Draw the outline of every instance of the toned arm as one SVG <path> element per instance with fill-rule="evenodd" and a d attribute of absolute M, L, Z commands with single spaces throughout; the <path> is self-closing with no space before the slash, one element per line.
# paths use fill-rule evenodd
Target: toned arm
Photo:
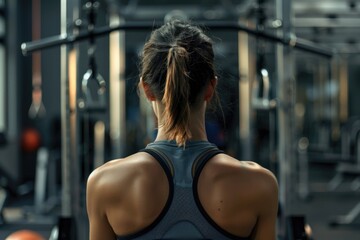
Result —
<path fill-rule="evenodd" d="M 260 188 L 262 191 L 260 192 L 259 203 L 260 209 L 256 227 L 254 234 L 254 240 L 276 240 L 276 223 L 278 208 L 278 186 L 277 181 L 273 174 L 269 170 L 262 169 L 259 184 L 261 185 Z"/>
<path fill-rule="evenodd" d="M 96 170 L 88 177 L 86 198 L 87 200 L 87 209 L 90 227 L 89 238 L 91 240 L 112 240 L 116 239 L 115 233 L 113 231 L 107 218 L 104 203 L 104 198 L 107 196 L 104 196 L 104 187 L 101 181 L 101 174 L 102 176 L 101 170 Z"/>

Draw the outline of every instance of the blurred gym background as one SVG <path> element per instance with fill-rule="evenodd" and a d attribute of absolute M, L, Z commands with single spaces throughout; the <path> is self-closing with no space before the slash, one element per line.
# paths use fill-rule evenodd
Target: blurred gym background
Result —
<path fill-rule="evenodd" d="M 154 139 L 154 120 L 147 102 L 142 101 L 137 91 L 138 73 L 138 55 L 152 28 L 134 26 L 156 26 L 173 17 L 187 19 L 200 24 L 214 41 L 221 107 L 209 111 L 207 126 L 209 139 L 229 154 L 241 159 L 252 160 L 273 171 L 279 179 L 281 197 L 279 217 L 296 229 L 296 220 L 311 230 L 313 240 L 360 240 L 359 220 L 360 210 L 360 54 L 360 1 L 356 0 L 171 0 L 72 0 L 51 1 L 41 0 L 0 0 L 0 240 L 14 232 L 26 229 L 40 233 L 44 239 L 55 239 L 63 215 L 75 220 L 77 239 L 87 239 L 87 223 L 84 198 L 86 178 L 93 168 L 108 160 L 132 154 Z M 71 36 L 130 23 L 129 30 L 113 31 L 91 38 L 91 34 L 79 41 L 71 41 Z M 213 27 L 218 23 L 239 23 L 244 29 L 225 28 Z M 300 239 L 287 234 L 288 226 L 278 230 L 288 239 Z M 44 39 L 54 45 L 30 45 Z M 64 201 L 64 183 L 69 193 Z M 91 72 L 96 62 L 96 76 Z M 56 43 L 65 39 L 62 46 Z"/>

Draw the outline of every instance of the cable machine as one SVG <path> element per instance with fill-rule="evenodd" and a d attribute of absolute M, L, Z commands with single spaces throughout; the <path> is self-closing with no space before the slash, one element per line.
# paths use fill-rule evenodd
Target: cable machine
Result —
<path fill-rule="evenodd" d="M 163 23 L 155 24 L 151 22 L 122 22 L 112 14 L 112 21 L 110 26 L 94 27 L 95 23 L 89 17 L 91 27 L 81 31 L 75 28 L 68 30 L 68 20 L 75 22 L 79 19 L 80 0 L 61 0 L 61 34 L 56 36 L 22 44 L 21 49 L 24 55 L 52 47 L 61 47 L 61 116 L 62 138 L 62 208 L 60 220 L 58 226 L 58 237 L 52 239 L 84 239 L 83 224 L 79 222 L 80 208 L 81 204 L 78 153 L 78 137 L 79 125 L 78 121 L 79 99 L 76 88 L 80 85 L 77 81 L 78 42 L 89 40 L 93 45 L 89 48 L 94 47 L 95 38 L 108 35 L 115 32 L 136 31 L 141 30 L 150 31 Z M 291 1 L 276 0 L 276 16 L 282 23 L 282 29 L 278 29 L 278 34 L 272 34 L 260 29 L 253 29 L 234 21 L 198 22 L 211 30 L 231 30 L 241 33 L 245 33 L 270 42 L 277 43 L 277 70 L 278 74 L 277 91 L 278 95 L 277 102 L 278 135 L 279 139 L 278 146 L 280 194 L 280 200 L 283 204 L 282 210 L 285 217 L 288 212 L 288 203 L 291 198 L 291 191 L 292 171 L 291 160 L 296 158 L 295 153 L 296 147 L 293 130 L 295 82 L 293 69 L 294 65 L 292 50 L 296 49 L 319 55 L 329 59 L 334 55 L 331 49 L 321 48 L 302 39 L 297 38 L 292 34 L 291 19 Z M 104 106 L 102 101 L 105 94 L 105 81 L 95 69 L 94 48 L 89 53 L 89 69 L 85 74 L 82 80 L 83 94 L 85 101 L 83 106 Z M 96 80 L 99 86 L 98 101 L 94 101 L 89 105 L 89 100 L 93 100 L 87 94 L 86 87 L 91 78 Z M 124 110 L 117 112 L 121 118 L 115 118 L 115 128 L 125 125 Z M 88 15 L 96 14 L 95 1 L 89 1 Z M 124 135 L 116 132 L 115 137 L 116 144 L 124 142 Z M 281 234 L 285 236 L 285 223 L 281 222 Z M 118 52 L 121 56 L 117 61 L 124 61 L 124 52 Z M 120 74 L 124 75 L 124 68 Z M 115 35 L 110 35 L 115 39 Z M 116 36 L 116 41 L 120 40 Z M 120 96 L 123 101 L 124 96 Z M 122 150 L 118 151 L 120 155 Z"/>

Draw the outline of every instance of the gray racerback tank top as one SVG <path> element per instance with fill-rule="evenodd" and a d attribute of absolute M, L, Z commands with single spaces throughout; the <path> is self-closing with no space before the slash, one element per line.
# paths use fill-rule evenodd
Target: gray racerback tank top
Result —
<path fill-rule="evenodd" d="M 197 181 L 202 169 L 208 160 L 217 154 L 222 153 L 215 145 L 205 141 L 193 141 L 186 143 L 186 147 L 178 147 L 174 141 L 158 141 L 148 145 L 143 151 L 152 155 L 160 164 L 164 170 L 169 180 L 170 192 L 167 203 L 159 217 L 148 227 L 134 234 L 126 236 L 117 236 L 118 240 L 130 239 L 134 240 L 161 239 L 175 240 L 188 239 L 208 239 L 225 240 L 232 239 L 247 240 L 250 238 L 241 238 L 233 235 L 220 228 L 206 213 L 202 207 L 196 191 Z"/>

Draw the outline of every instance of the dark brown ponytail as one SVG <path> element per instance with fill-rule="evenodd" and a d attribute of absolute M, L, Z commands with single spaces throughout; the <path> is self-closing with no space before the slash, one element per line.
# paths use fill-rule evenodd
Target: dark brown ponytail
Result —
<path fill-rule="evenodd" d="M 185 48 L 178 46 L 172 46 L 169 50 L 167 58 L 167 70 L 165 86 L 162 101 L 165 107 L 163 115 L 164 123 L 163 121 L 165 131 L 170 140 L 175 140 L 181 146 L 185 145 L 186 141 L 192 137 L 188 128 L 190 112 L 190 105 L 188 101 L 189 97 L 189 77 L 187 70 L 188 53 Z"/>
<path fill-rule="evenodd" d="M 205 88 L 215 76 L 214 65 L 214 54 L 211 39 L 203 33 L 201 29 L 189 23 L 175 20 L 167 23 L 161 27 L 153 31 L 150 38 L 146 43 L 142 53 L 140 70 L 143 81 L 147 83 L 155 97 L 164 104 L 164 110 L 161 123 L 169 140 L 175 140 L 179 146 L 184 146 L 187 140 L 191 139 L 191 134 L 189 128 L 190 111 L 200 100 Z"/>

